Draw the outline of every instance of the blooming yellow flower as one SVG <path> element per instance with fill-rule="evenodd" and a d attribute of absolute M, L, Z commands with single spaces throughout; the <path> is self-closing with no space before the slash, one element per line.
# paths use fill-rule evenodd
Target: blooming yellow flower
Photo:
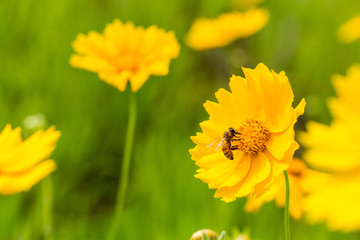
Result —
<path fill-rule="evenodd" d="M 261 9 L 251 9 L 243 13 L 236 11 L 223 14 L 214 19 L 199 18 L 195 21 L 186 37 L 186 41 L 187 45 L 196 50 L 205 50 L 213 48 L 222 47 L 227 45 L 240 38 L 245 38 L 250 36 L 257 32 L 265 26 L 269 18 L 269 14 L 267 10 Z"/>
<path fill-rule="evenodd" d="M 179 56 L 180 46 L 176 39 L 174 32 L 168 32 L 155 26 L 151 26 L 145 30 L 143 27 L 135 27 L 132 22 L 123 23 L 116 19 L 112 23 L 108 24 L 102 34 L 92 31 L 87 36 L 83 34 L 79 34 L 76 40 L 71 44 L 77 53 L 71 56 L 70 62 L 71 66 L 88 70 L 97 73 L 100 79 L 116 87 L 121 91 L 125 91 L 128 80 L 130 82 L 132 91 L 135 92 L 146 82 L 150 75 L 168 75 L 170 60 Z"/>
<path fill-rule="evenodd" d="M 10 125 L 7 125 L 1 133 L 0 136 L 0 193 L 5 195 L 17 193 L 23 191 L 27 191 L 34 185 L 50 173 L 56 169 L 55 161 L 47 159 L 55 148 L 55 144 L 61 134 L 52 127 L 51 127 L 46 131 L 39 130 L 28 138 L 23 141 L 21 135 L 21 129 L 19 128 L 12 129 Z"/>
<path fill-rule="evenodd" d="M 337 32 L 338 37 L 341 42 L 346 43 L 350 43 L 355 41 L 360 38 L 360 15 L 357 15 L 346 22 L 340 26 Z"/>
<path fill-rule="evenodd" d="M 290 166 L 287 171 L 288 171 L 290 190 L 290 198 L 289 203 L 290 209 L 290 214 L 293 218 L 298 219 L 302 218 L 303 212 L 303 200 L 306 193 L 306 189 L 304 185 L 304 182 L 308 183 L 307 179 L 313 177 L 313 175 L 322 174 L 318 172 L 310 169 L 303 163 L 303 162 L 296 158 L 295 157 Z M 286 191 L 285 182 L 283 174 L 279 174 L 274 180 L 270 187 L 268 191 L 267 191 L 257 198 L 248 197 L 245 207 L 246 212 L 255 212 L 265 203 L 275 200 L 276 205 L 279 207 L 285 207 L 285 195 Z"/>
<path fill-rule="evenodd" d="M 260 63 L 255 69 L 242 68 L 246 77 L 232 76 L 230 80 L 231 93 L 221 88 L 215 95 L 219 103 L 207 101 L 204 106 L 210 116 L 208 120 L 200 124 L 202 132 L 191 138 L 196 145 L 190 152 L 193 159 L 199 167 L 195 176 L 208 184 L 209 188 L 216 189 L 215 197 L 220 198 L 227 203 L 238 197 L 243 197 L 252 192 L 256 198 L 265 191 L 275 176 L 287 169 L 293 157 L 294 151 L 298 148 L 298 144 L 294 139 L 294 132 L 293 127 L 299 115 L 303 113 L 305 105 L 304 98 L 294 110 L 292 106 L 293 98 L 293 92 L 289 82 L 284 72 L 276 73 L 268 69 L 264 64 Z M 230 132 L 234 137 L 228 138 Z"/>

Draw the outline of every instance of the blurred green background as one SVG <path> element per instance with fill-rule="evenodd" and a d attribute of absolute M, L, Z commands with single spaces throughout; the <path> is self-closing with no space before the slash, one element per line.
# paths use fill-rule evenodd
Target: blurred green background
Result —
<path fill-rule="evenodd" d="M 70 67 L 68 61 L 72 52 L 71 43 L 78 33 L 86 33 L 91 30 L 102 31 L 106 24 L 117 18 L 123 21 L 132 21 L 137 25 L 149 26 L 155 24 L 168 30 L 174 30 L 182 46 L 180 56 L 171 63 L 169 75 L 164 77 L 151 77 L 138 93 L 138 117 L 131 170 L 124 215 L 121 224 L 119 239 L 133 239 L 176 240 L 189 239 L 192 233 L 203 228 L 230 231 L 235 227 L 241 229 L 248 228 L 253 239 L 283 239 L 283 209 L 277 209 L 273 203 L 266 204 L 258 214 L 245 214 L 243 210 L 244 198 L 228 204 L 212 197 L 214 190 L 208 190 L 207 185 L 193 177 L 196 167 L 187 151 L 194 146 L 189 137 L 200 130 L 199 123 L 208 117 L 201 104 L 208 100 L 215 100 L 214 93 L 219 88 L 229 89 L 228 85 L 230 74 L 242 74 L 240 66 L 255 67 L 260 61 L 276 71 L 285 70 L 293 86 L 296 105 L 303 96 L 307 101 L 307 109 L 296 128 L 302 129 L 305 121 L 313 119 L 327 124 L 331 119 L 326 106 L 326 98 L 334 95 L 330 80 L 332 74 L 337 73 L 343 74 L 352 63 L 360 61 L 360 41 L 345 46 L 338 42 L 335 34 L 338 26 L 359 12 L 360 1 L 325 0 L 265 1 L 260 6 L 269 9 L 271 16 L 269 22 L 265 28 L 250 38 L 240 40 L 228 47 L 204 52 L 195 52 L 184 45 L 184 37 L 194 19 L 199 16 L 213 17 L 233 9 L 232 0 L 186 0 L 64 0 L 60 1 L 2 0 L 0 4 L 0 124 L 1 130 L 8 122 L 15 126 L 22 126 L 25 117 L 40 112 L 44 114 L 51 125 L 55 125 L 63 133 L 53 156 L 59 166 L 52 176 L 54 191 L 54 233 L 56 239 L 104 239 L 108 230 L 113 210 L 122 156 L 127 120 L 129 91 L 122 93 L 98 79 L 96 74 Z M 41 187 L 39 183 L 31 191 L 11 196 L 0 196 L 0 239 L 42 239 L 41 206 Z M 360 233 L 329 232 L 323 223 L 312 226 L 303 221 L 291 221 L 293 239 L 360 239 Z"/>

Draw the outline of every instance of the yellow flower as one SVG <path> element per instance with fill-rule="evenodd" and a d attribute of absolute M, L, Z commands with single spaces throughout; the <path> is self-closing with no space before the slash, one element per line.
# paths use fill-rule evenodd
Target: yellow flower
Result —
<path fill-rule="evenodd" d="M 330 172 L 345 172 L 360 168 L 360 153 L 359 149 L 360 143 L 360 130 L 358 126 L 360 119 L 360 100 L 358 97 L 358 91 L 360 88 L 360 65 L 354 65 L 347 71 L 347 76 L 335 75 L 333 78 L 333 83 L 338 97 L 329 99 L 329 107 L 335 119 L 330 126 L 312 121 L 308 123 L 306 127 L 308 132 L 299 135 L 302 142 L 308 149 L 304 154 L 305 160 L 314 168 Z"/>
<path fill-rule="evenodd" d="M 360 195 L 360 130 L 359 126 L 360 116 L 360 101 L 357 96 L 360 85 L 360 65 L 355 65 L 347 71 L 347 76 L 336 75 L 333 79 L 335 89 L 338 96 L 329 102 L 329 106 L 334 118 L 330 126 L 312 121 L 308 123 L 306 127 L 307 131 L 299 135 L 299 139 L 307 149 L 304 155 L 304 159 L 314 168 L 330 173 L 307 181 L 308 195 L 304 202 L 304 208 L 310 221 L 315 222 L 325 221 L 332 230 L 338 230 L 349 231 L 360 230 L 360 208 L 358 202 Z"/>
<path fill-rule="evenodd" d="M 174 32 L 168 32 L 155 26 L 151 26 L 145 30 L 143 27 L 135 27 L 132 22 L 123 23 L 118 20 L 114 20 L 113 23 L 108 24 L 102 34 L 92 31 L 87 36 L 83 34 L 79 34 L 72 45 L 77 54 L 72 55 L 70 62 L 71 66 L 88 70 L 97 73 L 100 79 L 116 87 L 121 91 L 125 91 L 128 80 L 130 82 L 132 91 L 135 92 L 146 82 L 150 75 L 168 75 L 170 60 L 179 56 L 180 46 L 176 39 Z"/>
<path fill-rule="evenodd" d="M 344 43 L 351 43 L 360 38 L 360 15 L 357 15 L 340 26 L 337 33 L 339 40 Z"/>
<path fill-rule="evenodd" d="M 289 203 L 290 209 L 290 214 L 293 218 L 298 219 L 302 218 L 303 212 L 303 200 L 306 193 L 304 183 L 308 178 L 321 173 L 315 171 L 307 168 L 305 164 L 298 159 L 294 158 L 288 170 L 289 181 L 290 189 L 290 196 Z M 257 198 L 248 197 L 245 207 L 246 212 L 255 212 L 265 203 L 275 200 L 276 205 L 279 207 L 285 207 L 285 192 L 286 194 L 285 182 L 283 174 L 279 174 L 271 185 L 268 191 L 263 194 Z"/>
<path fill-rule="evenodd" d="M 294 110 L 292 106 L 293 98 L 293 92 L 289 82 L 284 72 L 276 73 L 268 69 L 264 64 L 260 63 L 255 69 L 242 68 L 246 77 L 232 76 L 230 80 L 231 93 L 221 88 L 215 95 L 219 103 L 207 101 L 204 106 L 210 116 L 209 120 L 202 122 L 200 126 L 203 132 L 199 133 L 191 138 L 196 145 L 190 152 L 193 159 L 199 167 L 195 176 L 208 184 L 210 189 L 217 189 L 214 197 L 221 198 L 224 202 L 229 202 L 252 193 L 257 197 L 265 191 L 275 176 L 287 169 L 293 157 L 294 152 L 299 146 L 295 140 L 293 127 L 299 115 L 303 113 L 305 105 L 304 98 Z M 224 131 L 228 136 L 223 138 Z M 233 136 L 232 140 L 229 136 L 230 132 Z"/>
<path fill-rule="evenodd" d="M 335 118 L 354 122 L 357 125 L 360 120 L 360 100 L 359 96 L 360 82 L 360 64 L 353 64 L 348 70 L 346 76 L 344 76 L 337 74 L 332 77 L 332 81 L 337 97 L 335 98 L 331 98 L 328 103 L 331 112 Z"/>
<path fill-rule="evenodd" d="M 309 194 L 304 201 L 304 211 L 306 212 L 307 218 L 311 223 L 317 223 L 325 221 L 328 227 L 332 230 L 341 230 L 346 232 L 360 230 L 360 207 L 358 202 L 360 198 L 360 172 L 358 170 L 353 172 L 330 174 L 325 174 L 316 178 L 309 180 L 308 184 L 309 190 Z M 339 159 L 340 162 L 343 159 Z"/>
<path fill-rule="evenodd" d="M 304 154 L 304 158 L 313 168 L 329 172 L 348 172 L 360 168 L 360 152 L 359 148 L 360 144 L 360 130 L 348 122 L 336 121 L 330 126 L 315 122 L 309 122 L 306 126 L 307 132 L 305 133 L 299 134 L 299 139 L 304 146 L 308 148 Z"/>
<path fill-rule="evenodd" d="M 186 41 L 187 45 L 196 50 L 205 50 L 213 48 L 222 47 L 227 45 L 240 38 L 245 38 L 250 36 L 257 32 L 265 26 L 269 18 L 269 12 L 263 9 L 251 9 L 243 13 L 236 11 L 223 14 L 217 18 L 213 19 L 200 18 L 195 21 L 186 37 Z"/>
<path fill-rule="evenodd" d="M 28 138 L 23 141 L 21 135 L 21 129 L 19 128 L 12 129 L 10 125 L 7 125 L 1 133 L 0 136 L 0 193 L 5 195 L 17 193 L 23 191 L 27 191 L 34 185 L 50 173 L 55 170 L 56 166 L 54 161 L 48 159 L 55 148 L 55 144 L 61 134 L 52 127 L 51 127 L 46 131 L 39 130 Z"/>

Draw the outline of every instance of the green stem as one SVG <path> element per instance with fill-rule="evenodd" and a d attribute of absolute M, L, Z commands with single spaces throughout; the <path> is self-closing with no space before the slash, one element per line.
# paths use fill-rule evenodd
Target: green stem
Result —
<path fill-rule="evenodd" d="M 53 197 L 52 180 L 51 176 L 46 177 L 41 183 L 41 187 L 42 209 L 43 229 L 43 239 L 46 240 L 52 240 L 54 239 L 53 232 L 53 219 L 52 210 L 53 204 L 52 206 L 53 201 Z"/>
<path fill-rule="evenodd" d="M 129 114 L 128 123 L 125 142 L 123 159 L 122 164 L 121 173 L 118 186 L 116 202 L 114 214 L 111 224 L 109 233 L 108 240 L 115 240 L 116 236 L 119 226 L 120 220 L 122 215 L 127 186 L 128 184 L 128 178 L 130 166 L 132 149 L 135 129 L 136 119 L 136 98 L 135 93 L 131 93 L 129 109 Z"/>
<path fill-rule="evenodd" d="M 284 171 L 285 182 L 286 186 L 286 198 L 285 205 L 284 218 L 285 234 L 285 238 L 286 240 L 290 240 L 291 238 L 290 228 L 289 219 L 289 191 L 290 193 L 289 184 L 289 180 L 287 171 Z"/>

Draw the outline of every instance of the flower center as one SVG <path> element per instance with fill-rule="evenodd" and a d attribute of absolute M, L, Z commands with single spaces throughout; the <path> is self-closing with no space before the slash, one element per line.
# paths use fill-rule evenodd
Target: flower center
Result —
<path fill-rule="evenodd" d="M 270 136 L 270 132 L 264 125 L 261 121 L 255 120 L 247 120 L 241 124 L 232 140 L 232 146 L 236 147 L 237 149 L 242 151 L 248 154 L 254 155 L 258 153 L 258 152 L 262 152 L 265 148 L 265 143 L 269 140 Z"/>

